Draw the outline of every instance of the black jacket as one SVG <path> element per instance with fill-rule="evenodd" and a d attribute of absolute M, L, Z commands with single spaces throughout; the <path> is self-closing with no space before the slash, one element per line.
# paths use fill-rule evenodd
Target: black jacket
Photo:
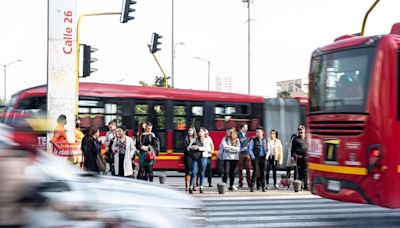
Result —
<path fill-rule="evenodd" d="M 97 153 L 99 152 L 95 144 L 95 140 L 93 137 L 89 136 L 85 136 L 82 141 L 82 146 L 81 148 L 84 155 L 84 167 L 85 167 L 87 171 L 98 172 L 99 172 L 96 161 L 97 157 Z"/>
<path fill-rule="evenodd" d="M 307 156 L 306 151 L 306 144 L 305 140 L 303 140 L 300 136 L 296 136 L 293 140 L 292 142 L 291 149 L 291 156 L 294 157 L 297 155 L 298 156 L 302 156 L 300 157 L 305 158 Z"/>

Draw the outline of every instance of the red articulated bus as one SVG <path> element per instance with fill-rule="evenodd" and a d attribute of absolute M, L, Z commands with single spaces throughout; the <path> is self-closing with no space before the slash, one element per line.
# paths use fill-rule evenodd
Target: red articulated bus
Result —
<path fill-rule="evenodd" d="M 307 117 L 308 162 L 309 176 L 312 186 L 312 193 L 328 198 L 350 202 L 372 204 L 390 208 L 400 208 L 400 146 L 397 138 L 400 134 L 400 22 L 393 25 L 391 32 L 385 35 L 373 36 L 344 36 L 336 39 L 334 43 L 318 49 L 313 52 L 309 77 L 309 113 Z"/>
<path fill-rule="evenodd" d="M 238 129 L 240 124 L 247 123 L 249 127 L 250 135 L 255 135 L 255 128 L 263 124 L 263 107 L 265 99 L 259 96 L 252 96 L 230 93 L 178 89 L 95 83 L 80 83 L 79 98 L 79 116 L 83 130 L 92 126 L 100 127 L 102 136 L 108 130 L 106 127 L 109 121 L 116 119 L 119 125 L 125 125 L 129 130 L 130 136 L 134 135 L 139 123 L 146 121 L 152 122 L 155 134 L 160 138 L 161 152 L 157 159 L 154 168 L 160 170 L 184 170 L 183 157 L 184 148 L 183 139 L 188 126 L 195 126 L 198 130 L 201 125 L 208 129 L 216 147 L 214 152 L 212 166 L 215 171 L 217 167 L 217 159 L 215 155 L 221 140 L 225 133 L 226 128 L 234 127 Z M 11 125 L 16 113 L 35 113 L 46 112 L 46 86 L 39 86 L 21 91 L 13 96 L 5 116 L 5 123 Z M 45 137 L 37 141 L 45 144 Z"/>

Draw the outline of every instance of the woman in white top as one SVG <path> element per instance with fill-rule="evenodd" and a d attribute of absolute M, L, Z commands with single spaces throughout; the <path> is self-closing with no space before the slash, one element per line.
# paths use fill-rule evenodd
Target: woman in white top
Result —
<path fill-rule="evenodd" d="M 203 153 L 202 167 L 205 168 L 201 171 L 204 172 L 206 173 L 204 174 L 201 175 L 205 176 L 207 173 L 209 187 L 212 187 L 212 176 L 211 165 L 212 153 L 214 150 L 214 146 L 212 138 L 209 135 L 209 133 L 207 129 L 205 129 L 205 146 L 207 150 L 207 153 Z"/>
<path fill-rule="evenodd" d="M 133 175 L 132 161 L 136 152 L 135 141 L 131 138 L 126 135 L 126 127 L 118 127 L 116 130 L 116 138 L 112 146 L 112 148 L 114 155 L 114 170 L 116 176 L 120 176 L 129 177 Z"/>
<path fill-rule="evenodd" d="M 192 158 L 192 169 L 190 182 L 189 193 L 192 194 L 195 181 L 199 170 L 203 171 L 203 164 L 202 166 L 203 155 L 208 153 L 209 148 L 206 148 L 205 137 L 205 128 L 201 127 L 198 133 L 198 138 L 195 138 L 197 139 L 191 141 L 188 147 L 189 154 Z M 200 179 L 200 193 L 203 193 L 204 189 L 204 172 L 201 172 Z"/>
<path fill-rule="evenodd" d="M 282 165 L 283 161 L 282 145 L 280 140 L 278 138 L 278 132 L 275 130 L 271 130 L 270 133 L 270 137 L 268 140 L 268 148 L 270 152 L 270 154 L 267 160 L 268 162 L 267 166 L 266 181 L 267 187 L 269 183 L 269 176 L 271 169 L 273 172 L 273 180 L 275 189 L 278 189 L 276 173 L 277 171 L 277 164 Z"/>

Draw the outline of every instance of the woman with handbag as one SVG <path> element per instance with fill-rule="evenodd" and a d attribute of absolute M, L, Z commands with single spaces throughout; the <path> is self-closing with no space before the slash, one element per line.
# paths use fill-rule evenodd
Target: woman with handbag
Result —
<path fill-rule="evenodd" d="M 83 139 L 81 148 L 84 155 L 84 167 L 86 171 L 96 172 L 103 171 L 105 170 L 99 170 L 103 167 L 98 167 L 98 166 L 97 162 L 102 162 L 100 155 L 101 148 L 101 144 L 98 140 L 99 134 L 99 129 L 96 127 L 91 127 L 86 134 Z"/>
<path fill-rule="evenodd" d="M 194 186 L 197 176 L 199 170 L 201 171 L 200 174 L 200 193 L 203 193 L 204 189 L 204 181 L 205 167 L 207 163 L 207 157 L 203 158 L 203 153 L 207 153 L 209 152 L 207 151 L 211 149 L 206 148 L 205 129 L 206 128 L 201 127 L 198 133 L 198 137 L 196 139 L 192 140 L 187 149 L 188 149 L 188 156 L 190 156 L 192 160 L 192 168 L 190 182 L 189 193 L 192 194 L 193 192 Z"/>
<path fill-rule="evenodd" d="M 132 163 L 136 152 L 135 141 L 131 138 L 126 135 L 126 127 L 118 127 L 116 130 L 116 138 L 112 146 L 112 148 L 114 155 L 114 171 L 116 176 L 127 177 L 132 177 L 133 173 Z"/>
<path fill-rule="evenodd" d="M 155 161 L 156 156 L 158 156 L 159 150 L 159 140 L 152 131 L 153 126 L 151 122 L 147 122 L 145 131 L 143 133 L 139 133 L 137 140 L 137 147 L 139 151 L 139 168 L 138 179 L 142 179 L 148 181 L 153 182 L 153 178 L 154 176 L 153 172 L 153 168 Z"/>
<path fill-rule="evenodd" d="M 184 147 L 185 149 L 184 156 L 185 176 L 185 187 L 186 191 L 189 191 L 190 182 L 192 167 L 193 160 L 189 154 L 190 150 L 188 148 L 191 142 L 197 138 L 196 132 L 194 127 L 190 127 L 187 132 L 187 134 L 184 139 Z"/>
<path fill-rule="evenodd" d="M 267 189 L 269 186 L 269 182 L 270 172 L 272 169 L 273 175 L 273 181 L 274 185 L 273 185 L 276 190 L 280 187 L 277 184 L 277 166 L 283 164 L 283 151 L 281 142 L 278 138 L 278 132 L 275 130 L 271 130 L 270 133 L 270 137 L 268 140 L 268 149 L 270 152 L 270 154 L 267 160 L 266 177 L 266 183 Z"/>

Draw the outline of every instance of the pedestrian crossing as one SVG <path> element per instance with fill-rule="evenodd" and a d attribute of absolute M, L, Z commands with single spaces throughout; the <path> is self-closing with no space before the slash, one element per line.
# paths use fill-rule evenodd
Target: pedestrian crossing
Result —
<path fill-rule="evenodd" d="M 293 196 L 265 197 L 209 197 L 202 200 L 205 205 L 205 215 L 207 219 L 209 227 L 250 227 L 254 228 L 261 227 L 330 227 L 400 227 L 400 210 L 387 209 L 371 205 L 354 204 L 334 201 L 317 197 L 309 194 L 309 196 L 291 197 Z"/>

